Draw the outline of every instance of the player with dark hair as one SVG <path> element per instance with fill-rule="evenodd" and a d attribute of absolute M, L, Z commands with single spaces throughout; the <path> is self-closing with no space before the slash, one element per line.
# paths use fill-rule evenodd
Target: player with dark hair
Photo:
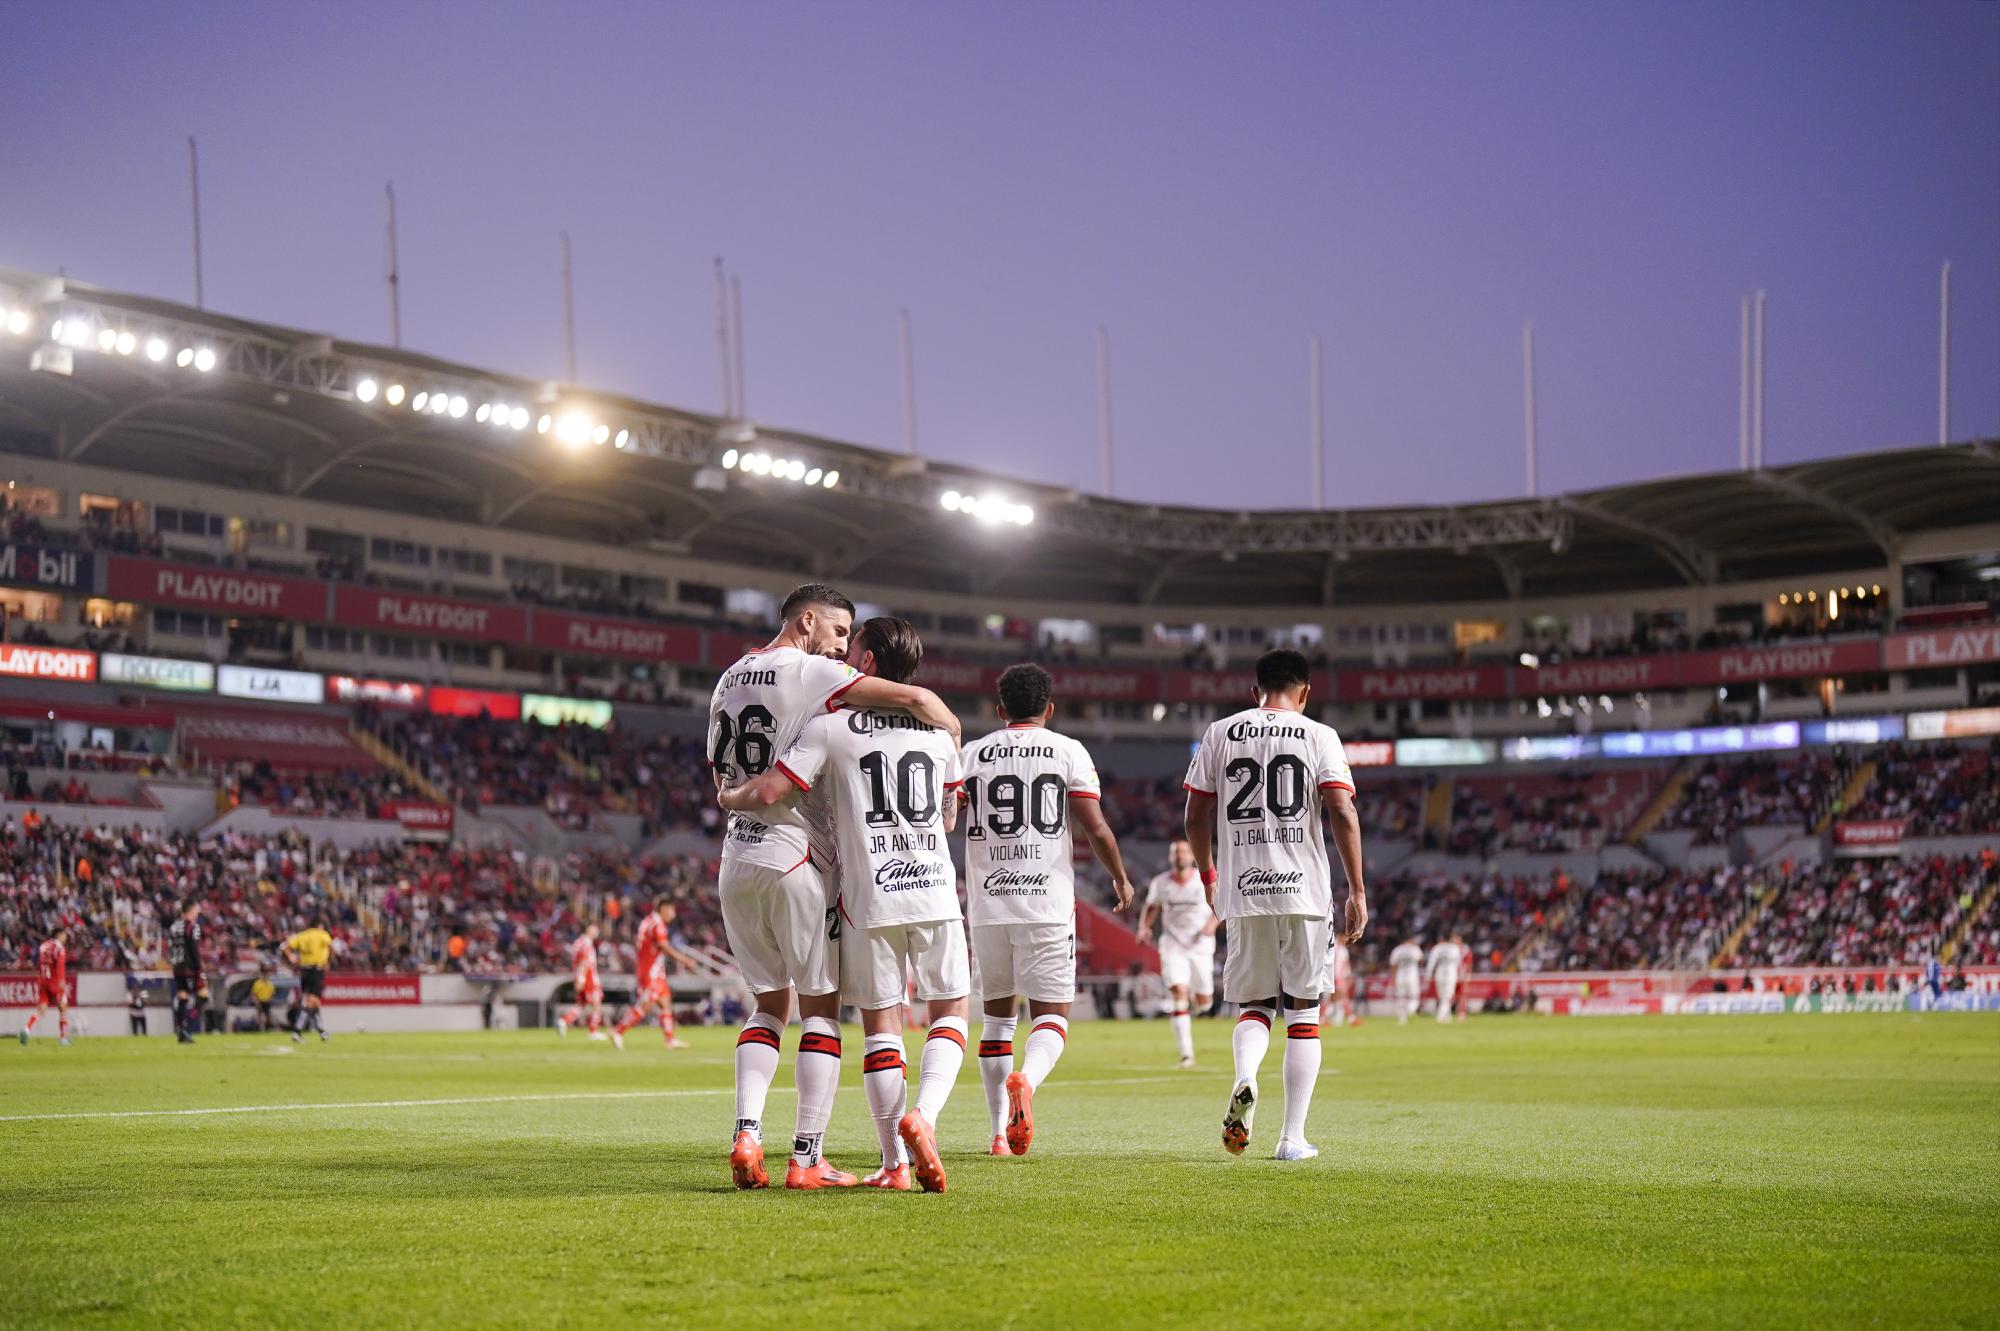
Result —
<path fill-rule="evenodd" d="M 991 1155 L 1025 1155 L 1033 1139 L 1032 1097 L 1064 1051 L 1076 988 L 1076 938 L 1073 833 L 1079 830 L 1110 877 L 1117 910 L 1125 910 L 1134 895 L 1117 842 L 1101 811 L 1100 781 L 1093 761 L 1081 742 L 1047 728 L 1054 714 L 1052 676 L 1037 664 L 1018 664 L 1000 674 L 997 693 L 1003 729 L 965 745 L 961 753 L 967 821 L 965 871 L 968 929 L 980 985 L 984 1018 L 978 1062 L 992 1124 Z M 1028 1000 L 1030 1029 L 1020 1070 L 1014 1067 L 1013 1039 L 1022 997 Z"/>
<path fill-rule="evenodd" d="M 1281 1008 L 1288 1028 L 1284 1064 L 1284 1125 L 1274 1153 L 1279 1160 L 1305 1160 L 1318 1152 L 1304 1137 L 1311 1096 L 1319 1071 L 1318 1002 L 1326 974 L 1333 892 L 1323 824 L 1329 815 L 1349 887 L 1340 934 L 1350 945 L 1361 938 L 1367 919 L 1361 840 L 1351 772 L 1335 730 L 1306 715 L 1312 674 L 1301 653 L 1282 649 L 1265 653 L 1256 666 L 1257 705 L 1209 725 L 1186 777 L 1186 835 L 1211 903 L 1229 931 L 1223 997 L 1240 1008 L 1233 1040 L 1235 1078 L 1221 1128 L 1225 1150 L 1239 1155 L 1251 1139 L 1259 1069 L 1269 1046 L 1272 1024 Z"/>
<path fill-rule="evenodd" d="M 58 1010 L 59 1046 L 70 1045 L 67 997 L 68 923 L 61 923 L 37 950 L 37 1000 L 35 1010 L 28 1018 L 18 1037 L 24 1046 L 28 1043 L 37 1022 L 51 1005 Z"/>
<path fill-rule="evenodd" d="M 807 799 L 792 813 L 769 820 L 750 805 L 732 812 L 724 843 L 718 891 L 727 939 L 755 1002 L 736 1047 L 736 1114 L 730 1162 L 733 1179 L 742 1188 L 768 1187 L 762 1144 L 762 1117 L 795 991 L 802 1027 L 797 1066 L 798 1123 L 787 1187 L 810 1188 L 851 1184 L 854 1178 L 828 1166 L 819 1152 L 840 1072 L 839 963 L 835 950 L 837 916 L 828 877 L 836 860 L 831 822 L 819 799 Z M 707 749 L 718 791 L 765 774 L 812 720 L 846 706 L 900 714 L 958 739 L 958 720 L 934 693 L 885 674 L 865 676 L 847 664 L 854 609 L 850 601 L 828 585 L 813 583 L 797 588 L 782 603 L 783 624 L 770 645 L 748 652 L 721 674 L 711 699 Z"/>
<path fill-rule="evenodd" d="M 169 961 L 172 973 L 172 998 L 174 1026 L 178 1043 L 193 1043 L 199 1027 L 202 1007 L 208 1000 L 210 991 L 204 973 L 201 947 L 203 935 L 199 920 L 201 902 L 191 896 L 182 903 L 180 914 L 168 929 Z"/>
<path fill-rule="evenodd" d="M 878 1131 L 883 1163 L 864 1183 L 888 1190 L 909 1191 L 911 1172 L 925 1191 L 942 1192 L 947 1184 L 935 1141 L 935 1125 L 962 1065 L 968 1028 L 968 955 L 948 837 L 956 821 L 959 753 L 957 736 L 918 717 L 854 707 L 840 714 L 814 717 L 770 771 L 722 792 L 723 808 L 779 820 L 816 804 L 829 812 L 838 844 L 839 890 L 834 899 L 843 992 L 861 1010 L 866 1041 L 864 1084 Z M 847 661 L 872 679 L 907 682 L 921 664 L 922 642 L 908 622 L 887 617 L 868 620 L 853 636 Z M 901 1015 L 910 975 L 914 975 L 916 1000 L 928 1006 L 929 1025 L 915 1106 L 908 1108 Z M 801 1169 L 801 1155 L 817 1158 L 824 1117 L 805 1128 L 802 1087 L 802 1124 L 791 1169 Z"/>
<path fill-rule="evenodd" d="M 332 937 L 326 928 L 324 915 L 315 913 L 309 927 L 286 939 L 281 950 L 286 961 L 298 969 L 301 1010 L 300 1021 L 291 1025 L 290 1038 L 296 1043 L 302 1041 L 302 1028 L 316 1030 L 323 1042 L 329 1040 L 321 1014 L 326 972 L 331 957 Z"/>

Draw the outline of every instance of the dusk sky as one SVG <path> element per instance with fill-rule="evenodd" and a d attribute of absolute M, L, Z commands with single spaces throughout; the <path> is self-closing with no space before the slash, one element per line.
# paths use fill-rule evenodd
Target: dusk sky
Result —
<path fill-rule="evenodd" d="M 1468 501 L 1523 493 L 1520 323 L 1536 322 L 1544 492 L 1735 466 L 1739 295 L 1768 290 L 1767 451 L 1770 462 L 1936 441 L 1938 266 L 1954 262 L 1954 436 L 2000 436 L 2000 3 L 1444 3 L 15 5 L 0 32 L 0 263 L 174 299 L 191 299 L 185 136 L 200 138 L 210 309 L 386 343 L 381 188 L 393 179 L 400 202 L 405 346 L 499 371 L 557 378 L 562 370 L 557 232 L 573 235 L 581 382 L 704 411 L 720 406 L 709 267 L 718 254 L 743 276 L 749 414 L 760 421 L 895 450 L 903 443 L 896 309 L 913 312 L 921 452 L 1051 483 L 1097 489 L 1095 327 L 1111 332 L 1119 497 L 1271 508 L 1308 498 L 1307 336 L 1325 336 L 1330 504 Z"/>

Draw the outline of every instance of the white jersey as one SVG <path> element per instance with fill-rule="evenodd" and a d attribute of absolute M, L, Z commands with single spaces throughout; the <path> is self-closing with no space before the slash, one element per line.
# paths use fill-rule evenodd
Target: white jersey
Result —
<path fill-rule="evenodd" d="M 1296 712 L 1254 707 L 1210 724 L 1186 775 L 1185 788 L 1217 797 L 1216 914 L 1224 920 L 1260 915 L 1306 915 L 1328 920 L 1333 905 L 1322 817 L 1324 790 L 1353 790 L 1353 777 L 1334 729 Z"/>
<path fill-rule="evenodd" d="M 811 720 L 777 766 L 806 793 L 825 786 L 837 844 L 839 903 L 848 927 L 860 930 L 961 919 L 956 873 L 940 815 L 961 783 L 959 753 L 948 734 L 905 715 L 864 710 L 846 710 Z"/>
<path fill-rule="evenodd" d="M 1100 780 L 1086 748 L 1074 739 L 1037 725 L 1013 725 L 964 746 L 961 757 L 966 805 L 966 914 L 971 926 L 1070 922 L 1074 914 L 1073 840 L 1067 814 L 1069 797 L 1100 798 Z"/>
<path fill-rule="evenodd" d="M 1435 944 L 1430 950 L 1425 967 L 1425 977 L 1440 976 L 1455 981 L 1459 974 L 1464 955 L 1460 947 L 1446 940 Z"/>
<path fill-rule="evenodd" d="M 862 676 L 846 664 L 787 646 L 750 651 L 722 674 L 711 697 L 707 745 L 710 764 L 727 787 L 762 773 L 796 740 L 808 721 L 837 708 L 840 696 Z M 816 801 L 794 802 L 760 818 L 740 813 L 731 815 L 721 858 L 786 870 L 796 867 L 812 850 L 829 860 L 834 850 L 830 823 Z"/>
<path fill-rule="evenodd" d="M 1201 940 L 1208 925 L 1215 917 L 1207 903 L 1205 890 L 1198 873 L 1190 867 L 1185 879 L 1177 879 L 1170 873 L 1161 873 L 1152 878 L 1148 887 L 1144 905 L 1158 908 L 1161 942 L 1184 948 L 1194 947 Z"/>
<path fill-rule="evenodd" d="M 1397 983 L 1417 983 L 1424 963 L 1424 952 L 1416 943 L 1407 941 L 1392 949 L 1387 960 L 1393 969 Z"/>

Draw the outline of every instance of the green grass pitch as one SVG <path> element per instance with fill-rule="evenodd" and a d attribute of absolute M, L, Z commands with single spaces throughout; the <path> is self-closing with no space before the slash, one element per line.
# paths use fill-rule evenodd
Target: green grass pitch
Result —
<path fill-rule="evenodd" d="M 1324 1154 L 1310 1164 L 1273 1163 L 1282 1039 L 1265 1067 L 1258 1139 L 1241 1160 L 1223 1155 L 1216 1131 L 1228 1084 L 1228 1022 L 1199 1022 L 1200 1071 L 1175 1072 L 1166 1024 L 1082 1023 L 1037 1103 L 1038 1137 L 1029 1157 L 992 1161 L 976 1062 L 969 1057 L 940 1132 L 951 1183 L 946 1195 L 736 1193 L 726 1171 L 732 1031 L 692 1030 L 693 1049 L 671 1054 L 643 1027 L 625 1052 L 544 1032 L 450 1036 L 358 1035 L 294 1050 L 280 1037 L 213 1037 L 188 1050 L 161 1039 L 0 1046 L 0 1326 L 27 1327 L 833 1326 L 1716 1327 L 1994 1326 L 2000 1323 L 2000 1019 L 1944 1015 L 1486 1020 L 1330 1029 L 1309 1133 Z M 860 1033 L 852 1031 L 828 1154 L 847 1168 L 869 1168 L 874 1139 L 858 1084 Z M 792 1030 L 766 1122 L 774 1159 L 789 1143 Z M 166 1116 L 157 1111 L 254 1107 L 250 1112 Z"/>

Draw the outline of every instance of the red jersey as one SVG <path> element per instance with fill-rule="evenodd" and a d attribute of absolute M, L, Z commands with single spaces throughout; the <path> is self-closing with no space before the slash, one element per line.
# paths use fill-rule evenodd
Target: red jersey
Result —
<path fill-rule="evenodd" d="M 38 962 L 40 978 L 45 986 L 62 986 L 66 980 L 67 949 L 62 941 L 52 938 L 42 943 L 38 950 Z"/>
<path fill-rule="evenodd" d="M 651 912 L 643 920 L 637 935 L 637 960 L 639 974 L 642 980 L 648 980 L 658 972 L 664 973 L 665 956 L 669 941 L 667 926 L 657 912 Z"/>
<path fill-rule="evenodd" d="M 576 980 L 580 984 L 590 981 L 595 981 L 597 977 L 597 963 L 595 942 L 586 935 L 578 937 L 570 946 L 570 957 Z"/>

